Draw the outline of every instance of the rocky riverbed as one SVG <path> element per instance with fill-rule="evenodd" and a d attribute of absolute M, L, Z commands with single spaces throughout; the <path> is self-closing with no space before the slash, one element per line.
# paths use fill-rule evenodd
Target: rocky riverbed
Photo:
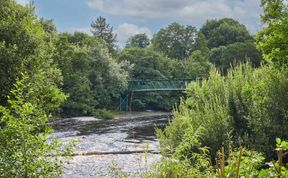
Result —
<path fill-rule="evenodd" d="M 170 118 L 170 113 L 156 112 L 143 112 L 139 113 L 129 113 L 118 116 L 113 120 L 101 120 L 91 117 L 84 117 L 57 119 L 50 123 L 54 127 L 55 131 L 52 137 L 56 137 L 65 142 L 77 139 L 78 141 L 74 150 L 75 156 L 73 156 L 71 160 L 65 160 L 65 171 L 62 178 L 111 177 L 120 170 L 124 173 L 128 173 L 132 175 L 143 174 L 147 168 L 158 160 L 160 160 L 160 155 L 156 153 L 159 151 L 159 143 L 155 136 L 155 128 L 163 128 Z"/>

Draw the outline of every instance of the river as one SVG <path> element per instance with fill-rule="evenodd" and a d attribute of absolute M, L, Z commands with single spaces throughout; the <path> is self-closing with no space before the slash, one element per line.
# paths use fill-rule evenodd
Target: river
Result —
<path fill-rule="evenodd" d="M 131 175 L 135 175 L 144 174 L 147 169 L 154 163 L 160 159 L 159 150 L 159 143 L 155 136 L 155 128 L 163 128 L 168 122 L 170 118 L 170 113 L 154 112 L 149 112 L 145 113 L 136 113 L 123 115 L 112 120 L 101 120 L 90 117 L 85 117 L 69 118 L 54 120 L 51 124 L 54 129 L 54 133 L 51 137 L 56 137 L 65 142 L 77 139 L 78 140 L 74 151 L 74 156 L 69 160 L 64 160 L 64 173 L 62 178 L 92 178 L 112 177 L 117 171 L 119 169 L 121 173 L 128 173 Z"/>

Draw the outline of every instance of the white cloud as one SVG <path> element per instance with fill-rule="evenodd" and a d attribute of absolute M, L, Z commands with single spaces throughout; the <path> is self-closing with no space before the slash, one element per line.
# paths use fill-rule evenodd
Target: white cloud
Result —
<path fill-rule="evenodd" d="M 24 6 L 28 4 L 29 4 L 30 1 L 28 0 L 16 0 L 17 3 L 23 5 Z"/>
<path fill-rule="evenodd" d="M 141 34 L 145 33 L 150 39 L 152 36 L 152 32 L 148 29 L 150 28 L 144 27 L 140 27 L 134 24 L 124 23 L 122 24 L 120 24 L 115 31 L 117 35 L 119 45 L 121 48 L 125 46 L 126 43 L 129 38 L 130 37 L 136 34 Z"/>
<path fill-rule="evenodd" d="M 193 25 L 197 25 L 198 26 L 205 22 L 207 19 L 228 17 L 236 19 L 248 26 L 253 33 L 258 29 L 259 25 L 259 16 L 261 12 L 260 5 L 260 0 L 86 0 L 89 6 L 104 13 L 112 15 L 124 16 L 139 20 L 151 20 L 164 19 L 174 21 L 178 21 L 187 22 Z"/>

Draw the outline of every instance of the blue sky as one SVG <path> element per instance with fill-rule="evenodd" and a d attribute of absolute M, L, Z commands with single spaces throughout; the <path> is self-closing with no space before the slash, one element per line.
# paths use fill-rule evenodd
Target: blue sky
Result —
<path fill-rule="evenodd" d="M 70 32 L 77 31 L 81 31 L 89 33 L 89 28 L 91 21 L 96 19 L 100 15 L 105 17 L 110 25 L 114 26 L 114 32 L 117 33 L 119 45 L 123 46 L 128 38 L 134 34 L 145 33 L 151 38 L 155 32 L 173 22 L 178 22 L 185 25 L 192 25 L 199 28 L 207 19 L 211 19 L 227 17 L 234 18 L 245 24 L 250 32 L 254 34 L 262 27 L 259 18 L 261 11 L 260 4 L 260 0 L 33 0 L 36 7 L 36 12 L 39 17 L 43 17 L 47 19 L 53 19 L 58 31 L 62 32 L 66 31 Z M 32 0 L 15 0 L 22 5 Z"/>

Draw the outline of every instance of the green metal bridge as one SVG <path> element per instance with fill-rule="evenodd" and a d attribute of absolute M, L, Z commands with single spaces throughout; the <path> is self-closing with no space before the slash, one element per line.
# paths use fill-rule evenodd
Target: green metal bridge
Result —
<path fill-rule="evenodd" d="M 120 111 L 124 110 L 126 111 L 130 110 L 131 112 L 131 106 L 134 92 L 145 92 L 164 91 L 180 91 L 185 89 L 189 83 L 195 81 L 191 79 L 184 79 L 182 80 L 134 80 L 128 81 L 128 88 L 126 92 L 124 92 L 120 98 L 120 105 L 119 107 Z"/>

